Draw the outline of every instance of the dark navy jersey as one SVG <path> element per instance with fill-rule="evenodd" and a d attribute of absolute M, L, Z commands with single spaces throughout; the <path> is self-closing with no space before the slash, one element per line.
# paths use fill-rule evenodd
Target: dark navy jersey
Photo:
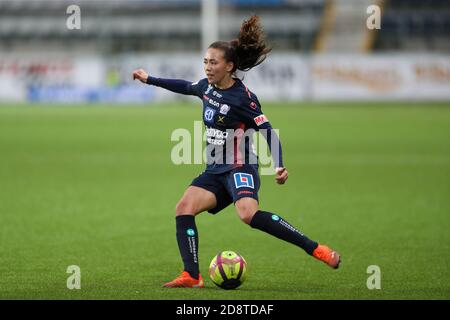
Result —
<path fill-rule="evenodd" d="M 202 119 L 205 126 L 207 163 L 206 172 L 217 174 L 226 172 L 245 164 L 252 164 L 257 166 L 258 161 L 253 144 L 253 132 L 266 129 L 261 131 L 266 139 L 275 161 L 275 167 L 282 167 L 281 145 L 276 134 L 272 129 L 271 124 L 261 110 L 261 106 L 256 96 L 238 79 L 234 79 L 235 83 L 230 88 L 220 89 L 208 83 L 206 78 L 194 83 L 182 80 L 164 79 L 149 77 L 147 83 L 165 88 L 178 93 L 197 96 L 203 101 Z M 277 149 L 274 153 L 274 142 Z"/>

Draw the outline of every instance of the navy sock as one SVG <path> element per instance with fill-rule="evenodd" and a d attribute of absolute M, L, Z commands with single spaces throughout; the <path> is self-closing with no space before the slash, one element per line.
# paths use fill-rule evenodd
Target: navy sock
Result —
<path fill-rule="evenodd" d="M 253 217 L 250 223 L 251 228 L 252 227 L 268 233 L 278 238 L 286 241 L 298 246 L 304 250 L 311 256 L 313 252 L 317 247 L 318 243 L 309 239 L 285 220 L 279 216 L 275 214 L 268 212 L 258 210 Z"/>
<path fill-rule="evenodd" d="M 182 215 L 176 217 L 176 235 L 179 248 L 180 252 L 184 265 L 184 270 L 188 272 L 193 278 L 198 279 L 199 277 L 198 250 L 198 235 L 196 226 L 195 221 L 195 217 L 190 215 Z"/>

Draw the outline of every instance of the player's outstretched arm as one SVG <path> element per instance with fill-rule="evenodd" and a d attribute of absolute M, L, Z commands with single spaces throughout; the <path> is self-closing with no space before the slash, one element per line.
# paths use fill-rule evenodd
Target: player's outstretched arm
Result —
<path fill-rule="evenodd" d="M 133 71 L 133 80 L 138 80 L 144 83 L 151 85 L 158 86 L 176 93 L 187 95 L 198 95 L 198 92 L 195 90 L 192 82 L 187 81 L 179 79 L 172 79 L 156 78 L 149 75 L 145 70 L 141 69 L 136 69 L 138 70 Z"/>

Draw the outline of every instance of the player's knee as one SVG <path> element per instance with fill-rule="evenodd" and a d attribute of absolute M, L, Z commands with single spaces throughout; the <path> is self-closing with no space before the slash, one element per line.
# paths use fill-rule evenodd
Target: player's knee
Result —
<path fill-rule="evenodd" d="M 237 201 L 236 205 L 236 209 L 239 216 L 242 221 L 247 224 L 251 224 L 250 223 L 254 215 L 258 209 L 252 204 L 248 204 L 244 202 L 238 203 Z"/>
<path fill-rule="evenodd" d="M 245 223 L 245 224 L 250 225 L 251 222 L 254 215 L 254 212 L 253 214 L 249 213 L 245 213 L 247 214 L 239 214 L 240 219 Z"/>
<path fill-rule="evenodd" d="M 184 199 L 181 199 L 177 204 L 175 209 L 176 215 L 176 216 L 185 215 L 195 215 L 196 213 L 195 205 L 191 202 Z"/>

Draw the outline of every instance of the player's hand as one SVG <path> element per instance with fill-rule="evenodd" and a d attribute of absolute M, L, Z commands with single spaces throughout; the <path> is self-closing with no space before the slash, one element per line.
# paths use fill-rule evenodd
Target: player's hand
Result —
<path fill-rule="evenodd" d="M 146 83 L 149 75 L 148 74 L 145 70 L 141 69 L 136 69 L 138 70 L 133 71 L 133 80 L 137 79 L 144 83 Z"/>
<path fill-rule="evenodd" d="M 288 178 L 288 172 L 286 168 L 283 167 L 279 167 L 275 169 L 276 175 L 275 179 L 278 184 L 284 184 Z"/>

